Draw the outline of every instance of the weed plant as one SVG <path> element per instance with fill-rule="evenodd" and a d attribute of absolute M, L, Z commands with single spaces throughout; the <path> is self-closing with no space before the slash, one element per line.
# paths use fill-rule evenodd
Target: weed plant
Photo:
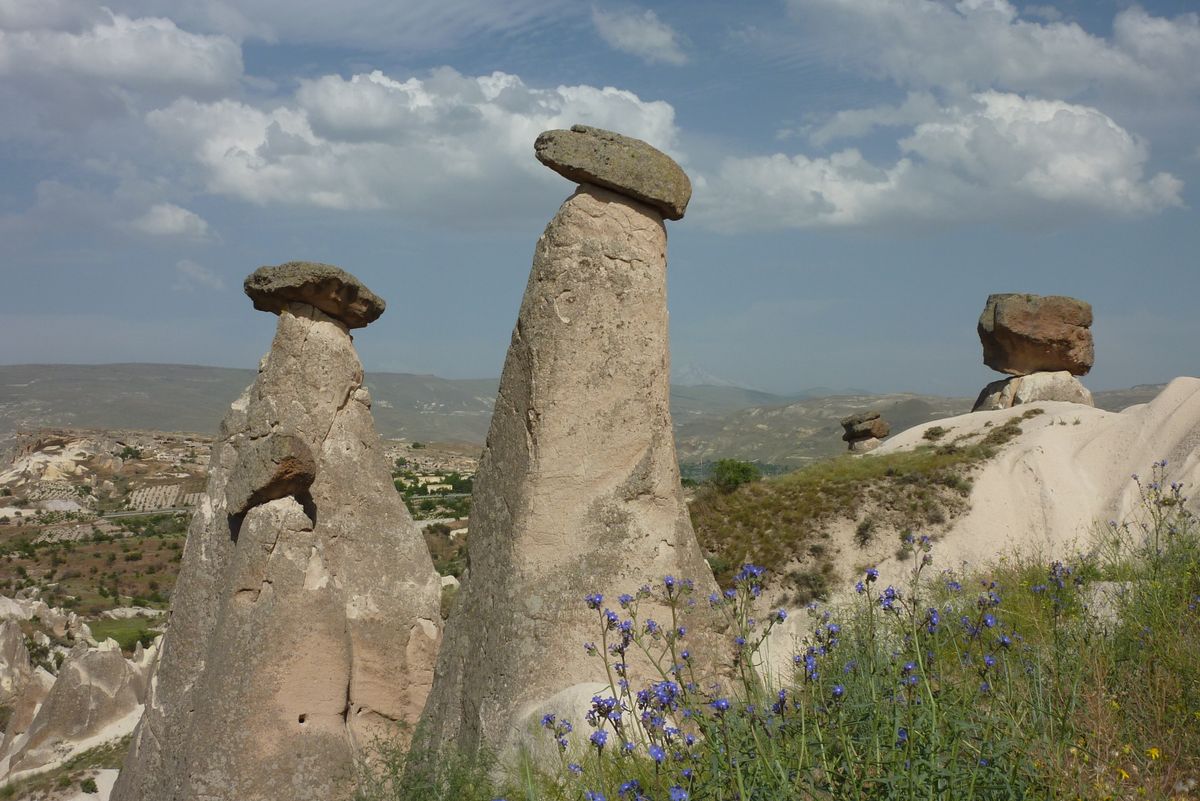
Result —
<path fill-rule="evenodd" d="M 695 599 L 691 582 L 672 577 L 613 600 L 592 593 L 581 600 L 596 613 L 597 637 L 584 647 L 603 663 L 609 686 L 580 721 L 547 715 L 540 723 L 559 746 L 560 765 L 524 766 L 502 792 L 511 801 L 725 801 L 816 799 L 821 801 L 1019 799 L 1190 799 L 1200 795 L 1200 533 L 1179 485 L 1164 484 L 1166 462 L 1158 462 L 1147 481 L 1134 476 L 1142 504 L 1131 520 L 1110 523 L 1099 551 L 1065 562 L 1009 557 L 984 572 L 936 570 L 928 537 L 909 538 L 907 579 L 900 586 L 883 584 L 876 569 L 868 569 L 845 600 L 826 609 L 811 603 L 806 609 L 805 635 L 786 672 L 773 671 L 767 650 L 771 631 L 788 617 L 785 611 L 757 612 L 767 572 L 751 564 L 738 569 L 724 594 Z M 728 671 L 716 682 L 698 674 L 688 629 L 689 610 L 708 603 L 728 620 Z M 499 790 L 480 773 L 448 761 L 454 775 L 476 777 L 460 797 Z M 636 653 L 648 657 L 658 673 L 635 687 L 626 665 Z M 415 794 L 387 798 L 450 798 L 444 778 Z M 669 610 L 657 622 L 639 613 L 648 601 Z"/>
<path fill-rule="evenodd" d="M 732 590 L 709 600 L 731 623 L 733 669 L 722 686 L 707 685 L 692 672 L 685 627 L 689 583 L 667 578 L 661 586 L 618 599 L 615 612 L 594 595 L 585 600 L 597 613 L 602 638 L 595 650 L 609 671 L 610 693 L 596 698 L 578 734 L 563 733 L 576 722 L 548 719 L 543 724 L 564 742 L 564 769 L 528 798 L 636 801 L 640 799 L 896 799 L 1189 798 L 1200 776 L 1200 533 L 1185 506 L 1181 486 L 1164 484 L 1165 462 L 1159 462 L 1146 482 L 1135 476 L 1142 503 L 1132 520 L 1109 526 L 1107 551 L 1066 564 L 1010 560 L 972 578 L 933 569 L 928 538 L 910 540 L 911 568 L 905 586 L 880 586 L 877 570 L 869 569 L 856 586 L 852 602 L 829 609 L 808 606 L 808 633 L 790 676 L 770 676 L 761 653 L 769 631 L 786 617 L 782 610 L 756 618 L 754 606 L 763 586 L 764 570 L 747 564 L 735 575 Z M 651 657 L 661 670 L 657 680 L 638 690 L 628 686 L 623 671 L 626 653 L 633 648 Z M 638 603 L 651 594 L 672 611 L 671 626 L 639 618 Z M 1098 587 L 1113 594 L 1106 617 L 1098 615 Z M 568 761 L 574 736 L 589 743 L 580 759 Z M 1117 576 L 1121 585 L 1096 583 Z"/>

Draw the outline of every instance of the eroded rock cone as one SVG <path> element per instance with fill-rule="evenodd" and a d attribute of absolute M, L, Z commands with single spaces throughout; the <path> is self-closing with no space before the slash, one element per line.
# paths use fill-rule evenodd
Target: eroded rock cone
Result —
<path fill-rule="evenodd" d="M 84 644 L 77 645 L 61 668 L 58 675 L 19 741 L 14 738 L 8 768 L 14 774 L 43 767 L 61 758 L 60 748 L 85 741 L 123 723 L 131 728 L 146 693 L 148 670 L 124 658 L 117 643 L 110 639 L 91 650 Z"/>
<path fill-rule="evenodd" d="M 278 296 L 257 296 L 254 303 L 279 312 L 277 334 L 254 385 L 232 406 L 214 446 L 208 487 L 190 528 L 155 686 L 112 797 L 113 801 L 264 801 L 350 798 L 355 760 L 376 736 L 394 735 L 394 722 L 416 723 L 429 692 L 438 643 L 440 583 L 425 545 L 395 489 L 370 412 L 370 401 L 346 321 L 290 296 L 293 286 L 311 283 L 288 264 Z M 323 269 L 316 276 L 327 296 L 346 297 L 350 290 L 324 284 L 332 273 Z M 268 267 L 256 273 L 255 289 L 273 285 Z"/>
<path fill-rule="evenodd" d="M 990 295 L 978 323 L 977 330 L 983 346 L 985 364 L 997 371 L 1019 376 L 1040 372 L 1066 371 L 1076 376 L 1086 375 L 1094 364 L 1094 345 L 1090 328 L 1093 318 L 1090 303 L 1064 296 L 1044 296 L 1011 293 Z"/>
<path fill-rule="evenodd" d="M 537 243 L 531 272 L 506 360 L 486 448 L 475 480 L 471 524 L 470 570 L 450 621 L 423 727 L 436 747 L 473 752 L 483 745 L 509 757 L 520 742 L 548 741 L 538 725 L 542 708 L 568 696 L 588 701 L 596 682 L 607 683 L 603 661 L 585 654 L 582 643 L 599 640 L 598 611 L 586 607 L 583 596 L 597 591 L 614 610 L 617 596 L 649 583 L 661 587 L 665 575 L 694 578 L 700 603 L 716 586 L 693 533 L 681 489 L 670 420 L 666 287 L 666 233 L 659 208 L 587 182 L 565 201 Z M 601 153 L 593 162 L 612 186 L 624 187 L 627 178 L 619 171 L 604 172 L 606 147 L 616 135 L 606 133 L 581 148 Z M 581 741 L 587 735 L 581 708 L 570 715 Z M 644 667 L 632 667 L 631 683 L 645 677 Z M 642 607 L 647 616 L 662 620 L 661 611 Z M 700 632 L 706 627 L 698 620 L 690 630 Z M 696 644 L 696 654 L 713 651 Z"/>

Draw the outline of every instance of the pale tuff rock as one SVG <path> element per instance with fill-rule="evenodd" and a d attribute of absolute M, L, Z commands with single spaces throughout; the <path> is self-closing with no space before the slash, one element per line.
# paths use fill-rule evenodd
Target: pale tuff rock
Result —
<path fill-rule="evenodd" d="M 1075 376 L 1066 370 L 1055 372 L 1042 372 L 999 380 L 986 386 L 976 401 L 972 411 L 986 411 L 1010 408 L 1017 405 L 1043 401 L 1059 401 L 1094 406 L 1092 395 Z"/>
<path fill-rule="evenodd" d="M 13 704 L 11 714 L 0 745 L 0 777 L 7 777 L 12 754 L 19 750 L 26 740 L 25 736 L 56 680 L 55 676 L 43 668 L 39 667 L 33 670 L 29 681 L 24 684 L 22 691 Z"/>
<path fill-rule="evenodd" d="M 995 370 L 1017 376 L 1041 372 L 1067 371 L 1076 376 L 1086 375 L 1094 364 L 1094 345 L 1090 327 L 1093 321 L 1092 307 L 1084 301 L 1064 296 L 1043 296 L 1011 293 L 990 295 L 978 323 L 977 330 L 983 346 L 985 364 Z"/>
<path fill-rule="evenodd" d="M 853 453 L 865 453 L 873 450 L 882 444 L 883 440 L 875 437 L 867 437 L 849 441 L 848 446 L 849 451 Z"/>
<path fill-rule="evenodd" d="M 687 175 L 672 159 L 643 141 L 602 129 L 576 124 L 569 130 L 553 130 L 542 133 L 535 142 L 535 156 L 542 163 L 572 181 L 600 186 L 653 206 L 667 219 L 677 220 L 683 217 L 691 195 L 691 185 Z"/>
<path fill-rule="evenodd" d="M 136 715 L 146 691 L 147 671 L 125 659 L 115 641 L 107 640 L 94 650 L 83 643 L 75 647 L 60 669 L 56 679 L 19 742 L 14 741 L 12 753 L 8 755 L 8 770 L 14 774 L 42 767 L 58 760 L 71 746 L 101 734 L 112 725 Z"/>
<path fill-rule="evenodd" d="M 33 618 L 33 613 L 32 604 L 27 601 L 0 596 L 0 620 L 8 620 L 27 621 Z"/>
<path fill-rule="evenodd" d="M 271 267 L 263 267 L 251 274 L 244 282 L 244 290 L 258 310 L 280 314 L 290 303 L 297 302 L 314 307 L 342 322 L 349 328 L 364 327 L 380 317 L 385 309 L 385 302 L 371 291 L 354 276 L 332 265 L 297 261 Z"/>
<path fill-rule="evenodd" d="M 282 303 L 276 338 L 253 387 L 231 407 L 213 451 L 209 482 L 189 534 L 154 689 L 112 797 L 113 801 L 264 801 L 350 798 L 355 760 L 376 737 L 394 736 L 397 723 L 416 724 L 429 691 L 440 634 L 440 583 L 424 543 L 395 488 L 371 417 L 360 364 L 345 323 L 304 302 Z M 269 271 L 255 286 L 273 285 Z"/>
<path fill-rule="evenodd" d="M 33 669 L 23 633 L 19 625 L 15 620 L 9 619 L 0 626 L 0 705 L 8 705 L 19 698 L 32 677 Z"/>
<path fill-rule="evenodd" d="M 487 444 L 475 481 L 471 526 L 470 569 L 448 624 L 434 688 L 422 726 L 436 746 L 472 752 L 484 744 L 509 758 L 538 722 L 530 717 L 544 702 L 582 684 L 606 681 L 602 661 L 586 655 L 580 643 L 597 639 L 597 613 L 582 603 L 585 593 L 600 592 L 615 609 L 616 596 L 670 576 L 695 578 L 699 599 L 717 588 L 693 533 L 681 490 L 668 403 L 669 370 L 666 293 L 666 232 L 657 209 L 586 183 L 564 203 L 537 243 L 532 270 L 508 351 Z M 630 680 L 639 680 L 639 665 L 632 666 Z M 695 653 L 714 652 L 697 643 Z M 664 610 L 642 610 L 656 617 Z"/>

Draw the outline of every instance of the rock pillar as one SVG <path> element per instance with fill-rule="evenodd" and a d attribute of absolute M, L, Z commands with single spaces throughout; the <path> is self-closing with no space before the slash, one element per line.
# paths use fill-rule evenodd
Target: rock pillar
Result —
<path fill-rule="evenodd" d="M 583 604 L 584 595 L 598 591 L 615 610 L 617 595 L 670 576 L 694 578 L 701 605 L 716 585 L 695 538 L 681 491 L 670 417 L 665 215 L 681 218 L 691 190 L 686 176 L 672 160 L 643 142 L 577 125 L 575 129 L 542 134 L 535 147 L 539 160 L 582 185 L 563 204 L 537 243 L 531 272 L 506 359 L 486 448 L 474 484 L 468 574 L 450 622 L 423 726 L 435 745 L 471 753 L 483 744 L 507 756 L 530 730 L 540 704 L 575 687 L 606 681 L 602 661 L 584 654 L 583 642 L 598 639 L 597 613 Z M 573 722 L 584 730 L 581 713 Z"/>
<path fill-rule="evenodd" d="M 376 735 L 390 735 L 396 722 L 416 723 L 429 692 L 440 634 L 440 583 L 425 545 L 394 486 L 370 412 L 370 400 L 349 330 L 377 319 L 384 304 L 352 276 L 328 265 L 294 263 L 256 271 L 245 283 L 256 307 L 279 314 L 277 333 L 254 385 L 232 406 L 214 448 L 208 487 L 189 531 L 156 681 L 112 797 L 113 801 L 325 801 L 352 797 L 354 760 Z"/>

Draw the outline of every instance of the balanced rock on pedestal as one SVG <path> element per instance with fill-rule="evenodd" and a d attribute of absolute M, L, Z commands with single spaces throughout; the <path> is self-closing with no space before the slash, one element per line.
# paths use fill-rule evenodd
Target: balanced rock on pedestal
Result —
<path fill-rule="evenodd" d="M 890 424 L 883 420 L 879 412 L 873 411 L 849 416 L 841 420 L 841 424 L 844 429 L 843 440 L 847 442 L 850 451 L 857 453 L 869 452 L 880 445 L 883 438 L 890 434 Z"/>
<path fill-rule="evenodd" d="M 392 736 L 396 723 L 415 724 L 429 692 L 439 639 L 439 579 L 424 543 L 394 486 L 372 418 L 361 366 L 348 331 L 377 317 L 384 304 L 351 276 L 328 265 L 290 264 L 260 269 L 245 281 L 256 306 L 279 314 L 276 337 L 253 386 L 231 407 L 213 451 L 208 484 L 189 531 L 155 685 L 111 800 L 116 801 L 255 801 L 348 799 L 356 763 L 376 736 Z"/>
<path fill-rule="evenodd" d="M 422 725 L 436 746 L 471 753 L 484 744 L 507 758 L 537 724 L 541 705 L 572 694 L 572 689 L 608 682 L 602 660 L 586 655 L 582 643 L 598 639 L 597 614 L 582 602 L 586 593 L 601 593 L 614 610 L 617 596 L 671 576 L 694 579 L 700 599 L 717 588 L 693 533 L 681 488 L 670 419 L 664 209 L 682 214 L 690 194 L 686 177 L 673 160 L 641 141 L 578 126 L 570 131 L 553 131 L 538 137 L 537 156 L 561 172 L 585 182 L 565 201 L 540 238 L 504 368 L 487 443 L 474 484 L 469 572 L 447 626 L 433 691 Z M 631 657 L 631 683 L 645 677 L 645 667 Z M 569 152 L 572 169 L 553 166 Z M 642 612 L 661 620 L 661 611 L 645 605 Z M 572 721 L 583 730 L 582 710 Z"/>
<path fill-rule="evenodd" d="M 1094 362 L 1094 345 L 1090 327 L 1093 320 L 1091 305 L 1083 301 L 1065 296 L 1043 296 L 1024 294 L 994 294 L 989 296 L 977 326 L 986 365 L 1014 377 L 993 382 L 983 389 L 972 411 L 996 410 L 1038 401 L 1063 401 L 1093 406 L 1092 395 L 1076 377 L 1088 373 Z"/>
<path fill-rule="evenodd" d="M 1091 330 L 1093 316 L 1090 304 L 1071 297 L 1008 293 L 990 295 L 976 327 L 983 346 L 985 364 L 995 370 L 1012 375 L 1026 375 L 1037 372 L 1067 371 L 1073 375 L 1080 376 L 1089 373 L 1094 361 L 1094 348 Z"/>

